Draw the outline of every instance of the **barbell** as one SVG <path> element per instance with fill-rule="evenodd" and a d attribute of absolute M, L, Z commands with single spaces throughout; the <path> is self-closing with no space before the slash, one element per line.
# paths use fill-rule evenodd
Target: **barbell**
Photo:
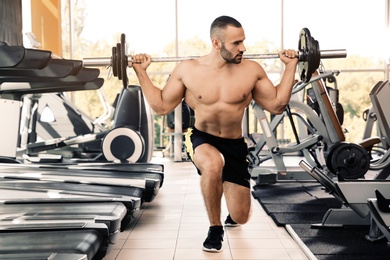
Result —
<path fill-rule="evenodd" d="M 309 29 L 304 28 L 300 31 L 298 45 L 298 70 L 301 81 L 308 83 L 312 75 L 319 67 L 321 59 L 334 58 L 343 58 L 347 57 L 347 53 L 345 49 L 325 50 L 320 50 L 318 41 L 311 36 Z M 133 62 L 132 57 L 127 55 L 126 50 L 126 38 L 125 34 L 121 34 L 121 41 L 116 46 L 112 47 L 112 57 L 90 58 L 83 58 L 83 64 L 85 67 L 112 66 L 113 75 L 117 77 L 123 82 L 123 86 L 127 89 L 128 82 L 127 71 L 127 67 L 132 67 Z M 177 62 L 199 58 L 199 56 L 187 56 L 185 57 L 152 57 L 151 62 Z M 279 59 L 279 53 L 269 54 L 243 54 L 244 59 Z"/>

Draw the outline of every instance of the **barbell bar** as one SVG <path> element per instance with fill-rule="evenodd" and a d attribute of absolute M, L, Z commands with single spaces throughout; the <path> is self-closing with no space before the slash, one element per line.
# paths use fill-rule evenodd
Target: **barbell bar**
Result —
<path fill-rule="evenodd" d="M 91 67 L 108 66 L 112 65 L 112 57 L 99 57 L 97 58 L 84 58 L 83 61 L 84 66 Z M 345 49 L 335 49 L 333 50 L 321 50 L 320 55 L 321 59 L 334 58 L 344 58 L 348 55 Z M 153 62 L 180 62 L 186 60 L 191 60 L 199 58 L 201 56 L 183 56 L 181 57 L 152 57 L 151 60 Z M 274 53 L 272 54 L 244 54 L 243 57 L 245 59 L 279 59 L 279 53 Z M 132 67 L 133 62 L 130 56 L 127 56 L 128 62 L 128 67 Z M 299 61 L 302 55 L 300 52 L 297 57 Z"/>
<path fill-rule="evenodd" d="M 347 51 L 344 49 L 324 50 L 320 50 L 318 41 L 315 40 L 311 35 L 309 29 L 304 28 L 300 31 L 298 45 L 298 72 L 302 81 L 307 82 L 310 80 L 312 74 L 318 69 L 321 59 L 336 58 L 343 58 L 347 57 Z M 122 80 L 124 88 L 127 88 L 128 81 L 127 74 L 127 67 L 132 67 L 133 62 L 131 56 L 126 55 L 126 47 L 125 34 L 121 34 L 121 42 L 112 48 L 112 57 L 90 58 L 83 58 L 83 65 L 87 67 L 112 66 L 113 73 L 118 79 Z M 177 62 L 199 58 L 201 56 L 187 56 L 185 57 L 152 57 L 151 62 Z M 244 59 L 279 59 L 279 53 L 269 54 L 243 54 Z"/>

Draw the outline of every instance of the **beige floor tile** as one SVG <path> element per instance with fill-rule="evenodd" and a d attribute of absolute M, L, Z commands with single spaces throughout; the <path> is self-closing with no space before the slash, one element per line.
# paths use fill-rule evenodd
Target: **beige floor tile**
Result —
<path fill-rule="evenodd" d="M 176 231 L 179 229 L 180 223 L 181 222 L 167 222 L 163 223 L 161 222 L 157 222 L 159 223 L 152 224 L 146 223 L 142 223 L 140 227 L 139 228 L 146 231 L 146 232 L 163 231 Z M 137 229 L 138 231 L 138 227 L 136 227 Z"/>
<path fill-rule="evenodd" d="M 176 248 L 179 249 L 194 249 L 201 250 L 203 243 L 206 237 L 206 236 L 202 237 L 186 238 L 181 238 L 177 240 L 177 243 Z M 229 244 L 226 238 L 222 243 L 224 250 L 229 250 Z"/>
<path fill-rule="evenodd" d="M 118 235 L 118 239 L 123 239 L 123 240 L 127 239 L 130 234 L 131 230 L 130 227 L 126 227 L 126 230 L 125 230 L 119 233 L 121 234 Z"/>
<path fill-rule="evenodd" d="M 118 260 L 147 260 L 151 259 L 166 260 L 170 260 L 174 259 L 175 251 L 174 249 L 122 249 L 119 253 L 115 259 Z"/>
<path fill-rule="evenodd" d="M 179 249 L 198 249 L 198 250 L 202 248 L 202 245 L 205 238 L 198 237 L 196 238 L 181 238 L 177 240 L 177 243 L 176 248 Z"/>
<path fill-rule="evenodd" d="M 182 216 L 181 221 L 183 223 L 197 223 L 201 224 L 205 223 L 209 223 L 208 220 L 207 216 Z"/>
<path fill-rule="evenodd" d="M 245 239 L 241 238 L 237 239 L 229 238 L 228 240 L 229 246 L 230 248 L 235 249 L 247 249 L 256 248 L 261 249 L 259 248 L 280 249 L 285 249 L 284 245 L 280 241 L 279 239 L 262 238 L 262 239 L 257 238 L 253 239 Z"/>
<path fill-rule="evenodd" d="M 202 208 L 197 208 L 189 209 L 185 211 L 182 212 L 182 217 L 198 217 L 207 218 L 207 213 L 203 206 Z"/>
<path fill-rule="evenodd" d="M 218 253 L 213 253 L 205 252 L 200 248 L 198 249 L 177 249 L 175 255 L 175 260 L 195 260 L 212 259 L 225 260 L 229 260 L 233 259 L 229 250 L 224 249 L 222 252 Z"/>
<path fill-rule="evenodd" d="M 104 258 L 104 260 L 115 260 L 120 251 L 119 249 L 114 249 L 110 251 Z"/>
<path fill-rule="evenodd" d="M 283 245 L 286 249 L 299 249 L 299 247 L 297 243 L 291 238 L 282 238 L 284 239 L 279 239 L 279 240 Z"/>
<path fill-rule="evenodd" d="M 195 239 L 199 238 L 204 240 L 207 236 L 208 230 L 208 226 L 204 226 L 206 227 L 200 227 L 196 230 L 179 230 L 178 239 L 183 239 L 181 238 L 190 239 Z"/>
<path fill-rule="evenodd" d="M 129 239 L 124 243 L 123 248 L 128 249 L 175 249 L 176 245 L 176 238 L 172 239 L 156 239 L 151 238 L 147 239 Z"/>
<path fill-rule="evenodd" d="M 251 259 L 260 260 L 264 259 L 271 260 L 291 260 L 290 256 L 286 250 L 280 249 L 276 249 L 254 248 L 248 248 L 246 249 L 231 249 L 233 259 Z"/>
<path fill-rule="evenodd" d="M 251 222 L 251 221 L 243 225 L 240 225 L 236 227 L 227 227 L 227 230 L 231 231 L 246 230 L 252 230 L 250 231 L 259 230 L 257 231 L 266 230 L 273 230 L 272 226 L 268 223 L 266 222 Z"/>
<path fill-rule="evenodd" d="M 206 234 L 209 226 L 208 220 L 207 219 L 203 222 L 181 222 L 180 225 L 180 231 L 204 231 Z"/>
<path fill-rule="evenodd" d="M 120 250 L 123 246 L 127 240 L 125 239 L 118 239 L 118 240 L 113 246 L 113 250 Z"/>
<path fill-rule="evenodd" d="M 227 230 L 227 236 L 230 240 L 231 238 L 234 239 L 246 239 L 265 238 L 270 238 L 274 239 L 278 238 L 278 237 L 274 231 L 275 230 L 252 230 L 234 229 L 231 229 Z"/>
<path fill-rule="evenodd" d="M 178 235 L 178 231 L 176 230 L 170 231 L 160 231 L 146 232 L 142 230 L 135 230 L 130 234 L 129 239 L 146 239 L 150 238 L 161 239 L 172 239 L 172 238 L 176 239 Z"/>

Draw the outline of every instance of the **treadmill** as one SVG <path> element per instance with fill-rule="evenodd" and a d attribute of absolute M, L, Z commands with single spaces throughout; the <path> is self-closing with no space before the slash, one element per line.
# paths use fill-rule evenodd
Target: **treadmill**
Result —
<path fill-rule="evenodd" d="M 11 113 L 6 113 L 0 114 L 0 120 L 6 123 L 10 126 L 0 139 L 4 145 L 0 150 L 0 155 L 10 158 L 15 157 L 19 130 L 21 97 L 25 95 L 40 93 L 50 93 L 64 91 L 84 90 L 89 89 L 87 84 L 95 84 L 96 88 L 100 88 L 103 83 L 103 79 L 98 78 L 100 72 L 98 69 L 84 68 L 82 62 L 73 60 L 55 60 L 50 58 L 50 53 L 43 51 L 26 49 L 21 46 L 7 46 L 3 48 L 0 45 L 0 57 L 6 59 L 12 59 L 7 56 L 20 55 L 24 58 L 5 64 L 0 64 L 0 72 L 4 75 L 0 77 L 0 95 L 2 99 L 1 108 Z M 116 185 L 125 185 L 138 187 L 143 190 L 143 201 L 151 201 L 157 194 L 159 189 L 162 185 L 163 176 L 162 172 L 157 173 L 152 176 L 143 172 L 139 174 L 132 173 L 131 181 L 129 177 L 123 178 L 124 174 L 118 180 L 114 180 L 112 170 L 109 173 L 107 166 L 105 174 L 99 172 L 99 176 L 93 175 L 94 179 L 98 178 L 101 181 L 108 181 L 108 183 Z M 92 177 L 90 173 L 87 177 L 81 177 L 63 178 L 64 181 L 90 182 L 84 178 Z M 138 89 L 134 91 L 125 92 L 124 97 L 139 100 Z M 71 171 L 62 169 L 58 169 L 51 168 L 51 172 L 59 172 L 59 175 L 68 175 Z M 129 169 L 130 166 L 121 166 L 124 164 L 111 164 L 110 169 L 116 168 Z M 90 172 L 95 171 L 97 172 L 100 165 L 92 166 Z M 48 177 L 58 179 L 64 176 L 52 176 Z M 121 122 L 126 124 L 126 118 L 122 117 Z M 81 171 L 84 174 L 87 171 L 78 169 L 79 176 Z M 110 175 L 110 181 L 103 175 Z M 139 121 L 139 115 L 133 117 Z M 28 63 L 28 66 L 21 66 Z M 116 174 L 115 178 L 120 177 Z M 148 164 L 146 167 L 150 168 Z"/>
<path fill-rule="evenodd" d="M 94 202 L 103 202 L 107 203 L 116 202 L 120 202 L 127 207 L 127 216 L 124 220 L 123 226 L 127 225 L 140 208 L 142 200 L 142 192 L 139 188 L 134 188 L 106 185 L 96 185 L 73 183 L 50 182 L 32 181 L 24 180 L 20 181 L 8 180 L 0 180 L 0 202 L 4 204 L 32 204 L 43 203 L 47 204 L 60 203 L 84 203 L 84 205 Z"/>
<path fill-rule="evenodd" d="M 21 169 L 16 167 L 5 169 L 0 189 L 0 199 L 6 213 L 0 215 L 2 219 L 0 226 L 0 259 L 44 256 L 55 257 L 62 256 L 77 259 L 98 259 L 103 258 L 117 238 L 117 231 L 125 227 L 124 220 L 126 216 L 131 215 L 145 197 L 142 191 L 151 192 L 147 200 L 152 200 L 157 193 L 162 184 L 162 180 L 136 180 L 128 178 L 118 178 L 117 182 L 102 176 L 91 176 L 90 180 L 86 179 L 62 178 L 55 178 L 51 174 L 48 180 L 23 176 L 35 171 L 31 168 L 21 165 Z M 81 62 L 68 60 L 52 60 L 50 51 L 30 50 L 20 46 L 0 46 L 0 95 L 2 103 L 1 109 L 8 112 L 0 114 L 0 120 L 9 126 L 0 138 L 3 144 L 0 150 L 0 155 L 9 158 L 15 157 L 19 130 L 19 124 L 12 124 L 20 121 L 20 111 L 21 97 L 27 94 L 35 94 L 68 91 L 99 89 L 105 80 L 98 78 L 100 70 L 83 68 Z M 107 211 L 102 216 L 102 211 L 96 213 L 86 210 L 94 203 L 106 203 L 113 207 L 118 201 L 127 209 L 124 216 L 123 210 L 111 216 Z M 106 188 L 119 189 L 126 188 L 126 192 L 101 192 Z M 45 170 L 49 172 L 60 172 L 65 175 L 70 170 L 52 169 Z M 55 214 L 48 213 L 50 207 L 52 211 L 59 211 Z M 130 182 L 138 184 L 139 188 L 134 187 Z M 154 186 L 146 188 L 146 183 Z M 86 171 L 78 169 L 73 171 L 82 172 Z M 72 213 L 65 215 L 65 210 Z M 38 211 L 34 213 L 32 208 Z M 103 182 L 108 181 L 109 185 Z"/>
<path fill-rule="evenodd" d="M 96 223 L 103 223 L 107 225 L 110 234 L 116 234 L 126 228 L 122 226 L 123 219 L 128 215 L 127 209 L 124 204 L 117 202 L 113 202 L 107 203 L 103 202 L 79 203 L 69 202 L 71 203 L 52 203 L 50 204 L 46 203 L 24 204 L 5 204 L 7 203 L 0 204 L 0 218 L 2 225 L 7 221 L 15 221 L 19 223 L 24 223 L 28 221 L 39 220 L 82 220 L 80 219 L 92 220 Z"/>
<path fill-rule="evenodd" d="M 31 180 L 51 182 L 69 182 L 77 184 L 106 185 L 111 185 L 121 187 L 137 188 L 141 190 L 143 195 L 142 198 L 142 202 L 151 202 L 155 197 L 157 195 L 162 184 L 162 175 L 159 173 L 148 172 L 142 173 L 130 173 L 126 174 L 122 173 L 108 171 L 88 170 L 63 169 L 59 168 L 55 169 L 51 168 L 41 168 L 31 167 L 21 164 L 4 164 L 0 166 L 0 178 L 6 179 L 23 180 Z"/>
<path fill-rule="evenodd" d="M 103 244 L 101 235 L 97 232 L 93 230 L 69 230 L 67 231 L 62 231 L 60 236 L 57 231 L 42 231 L 8 232 L 1 232 L 0 247 L 0 259 L 3 260 L 18 259 L 39 260 L 43 259 L 58 260 L 82 260 L 97 259 L 99 249 Z"/>
<path fill-rule="evenodd" d="M 21 224 L 10 223 L 0 224 L 0 259 L 24 259 L 21 257 L 27 257 L 27 259 L 34 259 L 35 256 L 49 255 L 49 256 L 58 254 L 67 255 L 85 255 L 87 259 L 102 259 L 108 253 L 112 246 L 109 241 L 108 227 L 102 223 L 75 222 L 47 221 L 45 223 Z"/>

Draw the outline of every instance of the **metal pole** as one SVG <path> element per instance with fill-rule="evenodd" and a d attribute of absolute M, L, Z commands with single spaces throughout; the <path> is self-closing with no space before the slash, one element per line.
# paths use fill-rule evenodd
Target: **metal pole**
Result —
<path fill-rule="evenodd" d="M 284 0 L 281 0 L 281 49 L 284 49 L 284 8 L 285 8 L 284 4 Z M 285 127 L 284 120 L 282 120 L 280 124 L 281 127 L 279 128 L 281 133 L 280 136 L 281 139 L 285 139 Z M 282 77 L 283 73 L 283 66 L 280 66 L 280 78 Z M 278 129 L 275 129 L 275 136 L 277 139 L 278 135 Z M 269 119 L 272 120 L 272 117 Z"/>
<path fill-rule="evenodd" d="M 68 0 L 68 10 L 69 28 L 69 53 L 70 59 L 73 59 L 74 45 L 74 37 L 73 14 L 72 9 L 73 5 L 72 4 L 72 0 Z M 71 92 L 70 95 L 70 99 L 74 104 L 76 101 L 76 94 L 75 92 Z"/>
<path fill-rule="evenodd" d="M 386 46 L 389 46 L 390 42 L 390 0 L 386 0 L 385 5 L 385 34 L 388 37 L 384 38 L 388 41 L 387 42 Z M 390 76 L 389 73 L 390 75 L 390 52 L 388 49 L 387 51 L 387 56 L 386 54 L 384 65 L 385 63 L 385 80 L 389 80 Z"/>
<path fill-rule="evenodd" d="M 182 107 L 181 102 L 175 109 L 175 115 L 174 120 L 175 124 L 174 147 L 174 161 L 182 161 L 182 139 L 183 135 L 182 130 Z M 175 0 L 175 21 L 176 38 L 175 42 L 176 48 L 176 56 L 180 55 L 179 54 L 179 46 L 178 25 L 178 2 L 179 1 Z"/>

